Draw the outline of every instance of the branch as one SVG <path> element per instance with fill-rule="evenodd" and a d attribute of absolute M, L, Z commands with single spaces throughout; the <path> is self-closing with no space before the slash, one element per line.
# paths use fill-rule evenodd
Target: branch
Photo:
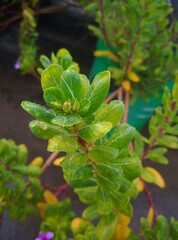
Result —
<path fill-rule="evenodd" d="M 118 95 L 118 90 L 120 89 L 117 89 L 111 93 L 106 99 L 105 102 L 106 104 L 110 102 L 112 99 Z"/>
<path fill-rule="evenodd" d="M 42 169 L 41 174 L 44 173 L 44 172 L 52 163 L 59 153 L 60 152 L 55 152 L 51 154 L 50 155 L 46 161 L 45 162 L 41 169 L 41 171 Z"/>
<path fill-rule="evenodd" d="M 128 117 L 129 105 L 130 99 L 130 95 L 128 91 L 125 91 L 125 96 L 124 100 L 125 110 L 124 115 L 122 121 L 122 123 L 127 123 Z"/>
<path fill-rule="evenodd" d="M 149 190 L 147 185 L 145 181 L 140 177 L 140 179 L 144 185 L 144 192 L 148 201 L 149 206 L 153 209 L 153 218 L 154 222 L 156 222 L 157 216 L 157 212 L 152 198 L 151 193 Z"/>

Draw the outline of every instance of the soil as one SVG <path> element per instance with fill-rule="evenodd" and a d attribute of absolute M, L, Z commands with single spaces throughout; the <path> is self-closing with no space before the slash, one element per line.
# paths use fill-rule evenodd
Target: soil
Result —
<path fill-rule="evenodd" d="M 14 69 L 14 64 L 18 57 L 18 21 L 7 28 L 7 29 L 0 33 L 0 111 L 0 138 L 14 139 L 17 144 L 25 143 L 29 151 L 28 162 L 37 156 L 41 156 L 45 159 L 50 155 L 46 150 L 47 142 L 32 135 L 28 127 L 29 122 L 32 118 L 20 107 L 21 101 L 26 100 L 32 101 L 43 104 L 41 86 L 37 79 L 30 75 L 21 75 L 20 72 Z M 89 20 L 87 17 L 83 23 L 81 19 L 77 19 L 73 16 L 65 22 L 66 14 L 63 18 L 63 23 L 57 23 L 51 29 L 49 23 L 54 20 L 50 18 L 44 21 L 44 18 L 39 19 L 39 54 L 45 54 L 49 56 L 51 52 L 56 52 L 59 48 L 64 47 L 68 49 L 79 64 L 81 68 L 81 72 L 89 75 L 93 60 L 93 51 L 95 48 L 96 39 L 90 34 L 86 27 Z M 152 164 L 159 170 L 166 181 L 166 188 L 163 190 L 151 184 L 149 185 L 158 213 L 169 217 L 173 216 L 178 220 L 178 179 L 177 175 L 178 163 L 178 151 L 170 150 L 167 155 L 170 160 L 169 166 L 161 166 L 157 164 Z M 10 220 L 6 211 L 0 231 L 0 240 L 34 240 L 38 234 L 40 221 L 40 217 L 29 217 L 26 221 L 21 222 Z M 133 228 L 137 231 L 139 227 L 139 220 L 141 216 L 147 216 L 148 206 L 144 194 L 140 194 L 138 198 L 132 201 L 134 208 L 134 216 L 135 220 L 132 224 Z M 42 177 L 42 182 L 57 186 L 62 185 L 64 182 L 61 171 L 52 166 Z M 72 199 L 72 207 L 78 216 L 82 212 L 83 206 L 78 200 L 77 196 L 69 189 L 68 194 Z M 147 135 L 147 125 L 143 131 Z M 61 17 L 58 21 L 60 22 Z M 145 164 L 150 165 L 150 163 Z"/>

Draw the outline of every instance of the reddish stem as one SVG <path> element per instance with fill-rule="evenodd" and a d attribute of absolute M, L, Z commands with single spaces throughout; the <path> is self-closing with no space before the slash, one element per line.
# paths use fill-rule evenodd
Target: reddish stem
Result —
<path fill-rule="evenodd" d="M 122 123 L 127 123 L 128 118 L 129 104 L 130 99 L 130 95 L 128 91 L 125 91 L 125 96 L 124 100 L 125 110 L 124 115 L 122 121 Z"/>
<path fill-rule="evenodd" d="M 106 104 L 110 102 L 112 99 L 118 95 L 118 90 L 120 89 L 117 89 L 111 93 L 106 99 L 105 102 Z"/>
<path fill-rule="evenodd" d="M 41 169 L 42 169 L 41 174 L 50 166 L 59 153 L 60 152 L 55 152 L 51 154 L 50 155 L 46 161 L 45 162 Z"/>
<path fill-rule="evenodd" d="M 148 201 L 149 206 L 153 209 L 153 218 L 154 222 L 156 222 L 157 216 L 157 214 L 155 206 L 152 198 L 151 193 L 149 190 L 147 185 L 145 181 L 140 177 L 140 179 L 144 185 L 144 192 Z"/>

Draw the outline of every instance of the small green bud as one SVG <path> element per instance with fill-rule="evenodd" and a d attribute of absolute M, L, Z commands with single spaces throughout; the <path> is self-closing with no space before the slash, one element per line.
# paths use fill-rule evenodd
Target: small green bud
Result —
<path fill-rule="evenodd" d="M 65 113 L 69 113 L 72 107 L 71 104 L 71 102 L 67 101 L 69 102 L 65 102 L 63 105 L 63 110 Z"/>
<path fill-rule="evenodd" d="M 62 105 L 57 102 L 52 102 L 51 100 L 50 104 L 54 107 L 60 109 L 62 109 Z"/>
<path fill-rule="evenodd" d="M 80 103 L 76 100 L 74 103 L 73 107 L 72 105 L 72 110 L 74 111 L 78 111 L 80 108 Z"/>

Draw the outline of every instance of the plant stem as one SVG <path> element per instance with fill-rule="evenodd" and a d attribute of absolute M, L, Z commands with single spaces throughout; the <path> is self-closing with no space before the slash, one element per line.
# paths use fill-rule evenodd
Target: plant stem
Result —
<path fill-rule="evenodd" d="M 55 187 L 51 186 L 47 184 L 43 184 L 43 187 L 48 190 L 54 192 L 54 193 L 57 197 L 59 194 L 62 194 L 62 199 L 64 199 L 66 195 L 66 192 L 69 186 L 70 185 L 66 183 L 61 186 L 57 187 Z"/>
<path fill-rule="evenodd" d="M 125 110 L 124 115 L 122 121 L 122 123 L 127 123 L 128 119 L 129 104 L 130 99 L 130 95 L 128 91 L 125 91 L 125 96 L 124 100 Z"/>
<path fill-rule="evenodd" d="M 44 172 L 52 163 L 59 153 L 60 152 L 55 152 L 51 154 L 50 155 L 45 162 L 41 169 L 42 169 L 41 174 L 44 173 Z"/>
<path fill-rule="evenodd" d="M 119 88 L 118 88 L 110 94 L 106 99 L 105 102 L 106 104 L 110 102 L 112 99 L 118 95 L 118 92 Z"/>
<path fill-rule="evenodd" d="M 144 192 L 148 201 L 149 206 L 153 209 L 153 218 L 154 222 L 156 222 L 157 216 L 157 214 L 155 206 L 152 198 L 151 193 L 149 190 L 147 185 L 145 181 L 140 177 L 140 179 L 144 185 Z"/>

